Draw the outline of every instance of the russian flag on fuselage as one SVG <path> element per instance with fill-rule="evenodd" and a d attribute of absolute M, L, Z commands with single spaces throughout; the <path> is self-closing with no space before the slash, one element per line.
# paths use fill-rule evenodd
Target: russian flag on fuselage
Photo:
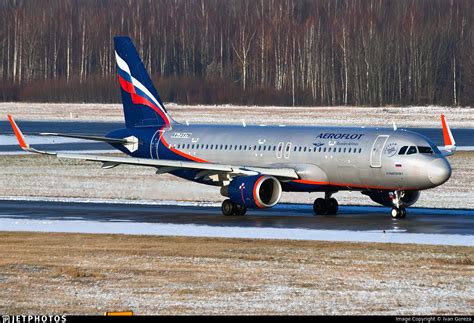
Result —
<path fill-rule="evenodd" d="M 118 77 L 121 89 L 123 106 L 126 124 L 127 128 L 141 127 L 146 126 L 169 126 L 173 121 L 167 112 L 133 44 L 129 37 L 115 37 L 114 39 L 116 60 L 118 73 Z"/>

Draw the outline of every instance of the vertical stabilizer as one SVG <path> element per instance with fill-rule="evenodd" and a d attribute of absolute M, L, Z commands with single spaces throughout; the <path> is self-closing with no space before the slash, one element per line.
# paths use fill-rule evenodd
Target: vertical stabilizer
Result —
<path fill-rule="evenodd" d="M 126 126 L 128 128 L 152 126 L 169 126 L 174 122 L 166 110 L 142 62 L 134 45 L 129 37 L 115 37 L 114 42 L 118 76 L 121 90 L 122 101 Z"/>

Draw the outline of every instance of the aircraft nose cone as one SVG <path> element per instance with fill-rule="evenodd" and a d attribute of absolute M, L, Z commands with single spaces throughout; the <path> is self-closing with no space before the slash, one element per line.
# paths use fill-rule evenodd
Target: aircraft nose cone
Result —
<path fill-rule="evenodd" d="M 438 158 L 433 161 L 429 164 L 428 175 L 429 179 L 433 184 L 437 186 L 442 184 L 448 180 L 450 178 L 451 174 L 451 169 L 450 165 L 446 159 L 444 158 Z"/>

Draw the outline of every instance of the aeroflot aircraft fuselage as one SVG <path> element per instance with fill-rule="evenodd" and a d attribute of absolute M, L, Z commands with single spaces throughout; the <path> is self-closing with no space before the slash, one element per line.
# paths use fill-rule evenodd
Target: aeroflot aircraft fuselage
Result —
<path fill-rule="evenodd" d="M 330 127 L 242 125 L 186 125 L 175 122 L 169 115 L 148 76 L 130 39 L 126 37 L 115 37 L 115 44 L 119 81 L 121 88 L 126 128 L 113 131 L 104 137 L 48 133 L 43 135 L 63 136 L 104 141 L 133 158 L 82 155 L 41 152 L 29 147 L 15 122 L 9 117 L 20 144 L 24 150 L 55 155 L 60 158 L 72 158 L 103 162 L 103 168 L 110 168 L 122 164 L 132 164 L 157 168 L 157 173 L 170 173 L 185 179 L 205 184 L 219 186 L 222 195 L 229 197 L 223 202 L 222 210 L 225 215 L 244 215 L 248 208 L 263 208 L 275 206 L 280 199 L 282 191 L 311 192 L 324 192 L 324 198 L 317 198 L 314 203 L 314 214 L 336 214 L 339 205 L 332 195 L 340 190 L 357 190 L 370 197 L 373 201 L 392 208 L 391 216 L 402 219 L 406 214 L 405 208 L 416 202 L 422 190 L 435 187 L 447 181 L 451 174 L 451 168 L 445 157 L 455 152 L 455 143 L 444 116 L 441 117 L 445 144 L 440 150 L 427 138 L 419 134 L 405 130 L 356 127 Z"/>

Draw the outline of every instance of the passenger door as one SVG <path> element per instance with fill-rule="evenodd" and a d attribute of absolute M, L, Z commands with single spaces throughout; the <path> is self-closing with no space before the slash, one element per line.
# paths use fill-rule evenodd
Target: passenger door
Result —
<path fill-rule="evenodd" d="M 374 142 L 374 143 L 371 150 L 370 159 L 370 166 L 373 168 L 380 168 L 382 165 L 381 161 L 383 149 L 389 137 L 388 135 L 379 135 Z"/>

